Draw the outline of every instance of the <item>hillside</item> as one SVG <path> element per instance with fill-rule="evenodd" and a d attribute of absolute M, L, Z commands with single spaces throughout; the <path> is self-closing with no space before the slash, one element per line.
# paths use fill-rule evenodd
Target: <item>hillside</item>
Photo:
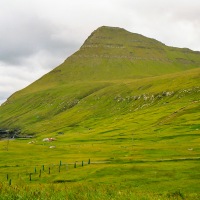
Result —
<path fill-rule="evenodd" d="M 171 101 L 171 104 L 165 105 L 166 112 L 169 113 L 169 106 L 175 110 L 179 108 L 179 103 L 182 107 L 183 100 L 177 101 L 179 92 L 183 90 L 191 90 L 192 92 L 185 95 L 188 99 L 188 103 L 193 100 L 198 100 L 198 89 L 194 89 L 199 85 L 200 53 L 185 49 L 169 47 L 153 39 L 148 38 L 138 34 L 131 33 L 123 29 L 111 27 L 100 27 L 92 33 L 77 52 L 65 60 L 65 62 L 26 88 L 12 95 L 0 108 L 1 118 L 0 127 L 8 129 L 21 129 L 22 133 L 30 134 L 43 133 L 49 133 L 59 131 L 71 131 L 71 130 L 86 131 L 90 126 L 95 133 L 99 128 L 99 124 L 107 124 L 105 130 L 110 129 L 111 123 L 118 116 L 124 116 L 120 123 L 128 122 L 130 118 L 138 121 L 134 117 L 139 115 L 137 109 L 142 108 L 142 110 L 157 109 L 164 100 Z M 159 115 L 157 121 L 166 114 L 164 109 Z M 124 125 L 119 124 L 118 128 Z"/>

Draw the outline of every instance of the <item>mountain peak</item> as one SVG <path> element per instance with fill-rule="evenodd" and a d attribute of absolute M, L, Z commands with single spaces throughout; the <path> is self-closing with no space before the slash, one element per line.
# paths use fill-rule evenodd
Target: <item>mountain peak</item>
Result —
<path fill-rule="evenodd" d="M 136 33 L 132 33 L 122 28 L 106 26 L 101 26 L 91 33 L 79 50 L 65 60 L 65 62 L 41 78 L 22 92 L 27 91 L 37 90 L 37 88 L 42 88 L 44 89 L 58 85 L 61 83 L 65 84 L 83 81 L 103 81 L 145 78 L 146 77 L 155 76 L 177 72 L 198 67 L 200 66 L 200 59 L 199 54 L 189 50 L 169 47 L 158 41 Z"/>
<path fill-rule="evenodd" d="M 114 37 L 117 35 L 115 34 L 119 34 L 123 32 L 124 33 L 129 33 L 129 32 L 122 28 L 116 27 L 106 26 L 102 26 L 98 28 L 92 32 L 90 36 L 89 36 L 85 42 L 88 42 L 88 40 L 93 39 L 100 38 L 104 38 L 105 40 L 106 36 L 107 36 L 109 40 L 111 36 Z"/>
<path fill-rule="evenodd" d="M 113 31 L 122 30 L 127 31 L 124 29 L 119 27 L 105 26 L 101 26 L 94 31 L 94 32 L 97 31 L 106 30 Z"/>
<path fill-rule="evenodd" d="M 1 127 L 20 127 L 25 131 L 34 132 L 38 132 L 38 126 L 41 132 L 48 130 L 49 124 L 54 124 L 50 127 L 53 132 L 62 130 L 66 125 L 73 129 L 76 127 L 86 127 L 85 121 L 90 114 L 97 121 L 99 111 L 102 112 L 101 119 L 104 118 L 104 111 L 109 114 L 110 108 L 104 106 L 113 101 L 112 106 L 116 112 L 124 110 L 129 103 L 133 101 L 133 104 L 137 105 L 133 110 L 139 110 L 138 103 L 134 103 L 137 98 L 133 97 L 141 92 L 141 96 L 137 96 L 142 98 L 143 91 L 149 88 L 155 87 L 152 96 L 157 94 L 163 94 L 163 87 L 165 86 L 165 91 L 168 89 L 165 84 L 162 88 L 159 84 L 163 82 L 163 75 L 167 75 L 188 70 L 200 67 L 200 54 L 187 49 L 182 49 L 169 47 L 156 40 L 148 38 L 139 34 L 129 32 L 122 28 L 103 26 L 95 30 L 87 39 L 80 49 L 59 66 L 29 86 L 11 96 L 7 102 L 1 108 L 1 118 L 0 123 Z M 156 101 L 149 94 L 150 103 L 145 103 L 147 99 L 143 97 L 141 108 L 145 105 L 153 105 Z M 158 82 L 151 83 L 153 79 L 148 77 L 162 76 Z M 173 87 L 177 84 L 173 82 L 168 86 Z M 199 80 L 199 77 L 194 77 L 195 81 Z M 133 91 L 128 89 L 134 85 Z M 132 104 L 127 109 L 132 110 Z M 124 84 L 131 82 L 132 83 L 125 86 Z M 160 93 L 158 93 L 158 88 L 161 88 Z M 99 103 L 101 98 L 104 103 Z M 102 105 L 102 110 L 98 108 Z M 123 93 L 124 98 L 120 97 Z M 98 106 L 94 105 L 99 102 Z M 118 105 L 122 105 L 121 109 Z M 92 123 L 89 119 L 88 123 Z M 121 85 L 118 89 L 119 84 Z"/>
<path fill-rule="evenodd" d="M 164 45 L 162 43 L 157 41 L 153 39 L 148 38 L 142 35 L 136 33 L 132 33 L 122 28 L 117 27 L 105 26 L 101 26 L 92 32 L 91 34 L 86 40 L 82 46 L 83 47 L 88 47 L 95 44 L 96 45 L 111 45 L 130 46 L 152 46 L 152 44 L 160 44 Z"/>
<path fill-rule="evenodd" d="M 55 72 L 62 71 L 62 76 L 57 77 L 56 81 L 65 77 L 65 81 L 100 80 L 115 80 L 129 78 L 138 78 L 151 76 L 155 76 L 168 73 L 172 73 L 192 68 L 198 67 L 200 59 L 194 52 L 183 49 L 169 47 L 158 41 L 136 33 L 132 33 L 122 28 L 106 26 L 101 26 L 92 32 L 90 36 L 86 40 L 79 50 L 70 57 L 60 66 L 52 71 Z"/>

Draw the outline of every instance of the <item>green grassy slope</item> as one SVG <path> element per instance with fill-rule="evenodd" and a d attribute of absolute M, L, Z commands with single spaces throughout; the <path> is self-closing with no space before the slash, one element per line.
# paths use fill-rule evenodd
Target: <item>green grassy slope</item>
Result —
<path fill-rule="evenodd" d="M 173 73 L 200 67 L 200 53 L 192 51 L 188 49 L 181 49 L 169 47 L 153 39 L 148 38 L 138 34 L 134 34 L 119 28 L 101 27 L 93 32 L 78 51 L 70 57 L 61 65 L 50 72 L 26 88 L 12 95 L 4 105 L 0 107 L 1 119 L 0 126 L 8 128 L 21 128 L 23 132 L 36 133 L 45 132 L 45 130 L 50 131 L 49 129 L 44 128 L 51 120 L 55 128 L 51 127 L 52 131 L 58 130 L 76 123 L 80 123 L 93 116 L 100 116 L 113 117 L 117 114 L 122 114 L 128 110 L 132 101 L 128 102 L 127 106 L 121 110 L 116 111 L 115 106 L 117 106 L 116 101 L 112 101 L 118 94 L 125 93 L 130 96 L 138 93 L 137 88 L 133 86 L 136 83 L 142 87 L 143 81 L 146 82 L 147 88 L 146 93 L 153 92 L 153 87 L 149 87 L 152 79 L 147 77 L 157 76 L 168 74 L 166 81 L 173 79 Z M 168 87 L 164 81 L 159 82 L 162 78 L 157 81 L 158 92 L 166 91 Z M 98 96 L 99 93 L 104 99 L 100 101 L 94 101 L 92 96 Z M 108 114 L 105 109 L 113 109 L 114 111 Z M 95 104 L 92 109 L 86 109 L 91 104 Z M 69 116 L 70 121 L 63 120 L 61 119 Z M 186 82 L 188 81 L 187 75 L 183 74 Z M 133 82 L 131 88 L 129 83 Z M 194 82 L 194 86 L 199 83 Z M 60 125 L 55 122 L 60 121 Z"/>
<path fill-rule="evenodd" d="M 24 134 L 36 134 L 34 139 L 0 140 L 0 181 L 3 185 L 0 189 L 1 197 L 6 199 L 8 194 L 19 195 L 25 199 L 40 198 L 50 195 L 52 199 L 76 199 L 78 195 L 80 199 L 200 199 L 199 173 L 200 145 L 200 70 L 199 66 L 200 58 L 199 53 L 186 49 L 168 47 L 157 41 L 116 28 L 101 27 L 90 36 L 79 50 L 61 65 L 28 87 L 12 95 L 0 108 L 0 128 L 20 128 Z M 7 173 L 12 180 L 13 187 L 6 188 L 8 182 Z M 52 137 L 57 140 L 49 143 L 42 140 L 47 137 Z M 39 178 L 39 170 L 41 169 L 44 164 L 45 169 Z M 32 172 L 32 182 L 28 179 Z M 92 164 L 87 164 L 89 157 Z M 78 168 L 73 168 L 76 161 Z M 84 160 L 84 167 L 80 166 Z M 51 174 L 47 171 L 51 167 Z M 55 183 L 50 186 L 46 183 Z M 62 166 L 58 167 L 61 160 Z M 33 172 L 36 167 L 37 173 Z M 56 147 L 51 149 L 50 145 Z"/>
<path fill-rule="evenodd" d="M 95 134 L 102 129 L 101 123 L 106 130 L 112 127 L 120 128 L 126 126 L 128 130 L 145 128 L 143 127 L 158 126 L 161 122 L 161 118 L 167 118 L 163 120 L 168 121 L 175 118 L 180 118 L 183 116 L 173 113 L 185 106 L 193 107 L 195 112 L 192 112 L 191 116 L 195 117 L 196 111 L 198 115 L 199 97 L 199 88 L 200 68 L 175 74 L 142 79 L 104 82 L 82 82 L 74 84 L 69 84 L 43 91 L 39 91 L 32 94 L 25 94 L 15 99 L 14 97 L 9 100 L 1 107 L 2 117 L 1 123 L 6 127 L 15 127 L 19 126 L 24 132 L 31 133 L 49 133 L 59 131 L 74 131 L 92 132 Z M 144 125 L 139 121 L 142 119 L 138 116 L 152 120 L 146 121 Z M 190 115 L 190 110 L 186 107 L 184 112 L 189 112 L 186 116 Z M 179 113 L 184 113 L 182 109 Z M 119 117 L 117 121 L 115 119 Z"/>

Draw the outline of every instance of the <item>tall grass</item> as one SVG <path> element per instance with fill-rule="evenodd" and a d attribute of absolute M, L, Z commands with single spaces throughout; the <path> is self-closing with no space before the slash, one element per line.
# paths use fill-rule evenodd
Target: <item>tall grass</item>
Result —
<path fill-rule="evenodd" d="M 96 184 L 98 185 L 84 184 L 47 184 L 39 185 L 41 184 L 36 185 L 6 186 L 0 183 L 0 200 L 19 200 L 17 199 L 25 200 L 57 200 L 88 200 L 92 199 L 93 200 L 111 199 L 116 200 L 131 200 L 129 199 L 138 200 L 160 200 L 158 199 L 167 200 L 180 200 L 184 199 L 193 200 L 198 200 L 200 197 L 200 195 L 196 194 L 184 195 L 179 191 L 175 191 L 162 194 L 160 193 L 153 193 L 148 191 L 148 187 L 145 191 L 139 191 L 135 188 L 123 188 L 117 187 L 113 185 L 104 185 Z"/>

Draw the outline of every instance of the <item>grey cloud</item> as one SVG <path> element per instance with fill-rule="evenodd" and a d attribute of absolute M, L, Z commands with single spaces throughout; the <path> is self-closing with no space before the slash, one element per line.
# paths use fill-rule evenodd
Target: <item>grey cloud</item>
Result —
<path fill-rule="evenodd" d="M 6 63 L 11 64 L 21 65 L 23 63 L 23 59 L 31 56 L 35 54 L 39 51 L 45 50 L 51 52 L 53 55 L 56 51 L 58 53 L 62 52 L 66 52 L 65 48 L 66 49 L 74 50 L 76 48 L 77 44 L 70 41 L 66 35 L 65 40 L 55 36 L 60 33 L 57 32 L 58 28 L 55 25 L 48 22 L 40 19 L 36 16 L 31 16 L 27 17 L 27 16 L 20 15 L 15 17 L 15 19 L 10 19 L 3 25 L 4 29 L 0 29 L 0 42 L 1 46 L 0 51 L 0 60 Z"/>

